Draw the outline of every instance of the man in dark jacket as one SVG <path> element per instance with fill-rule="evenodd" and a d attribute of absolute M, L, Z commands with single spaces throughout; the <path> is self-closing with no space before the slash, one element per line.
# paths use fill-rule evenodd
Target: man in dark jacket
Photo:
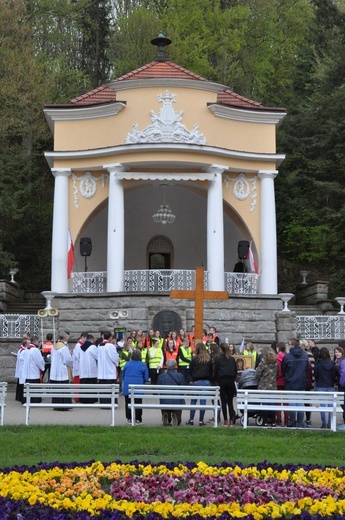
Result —
<path fill-rule="evenodd" d="M 285 389 L 287 390 L 306 391 L 308 368 L 309 364 L 308 357 L 299 344 L 299 340 L 294 339 L 289 342 L 290 349 L 289 353 L 284 356 L 282 363 L 282 371 L 285 378 Z M 304 412 L 297 412 L 297 428 L 304 428 Z M 296 427 L 296 412 L 289 412 L 289 427 Z"/>
<path fill-rule="evenodd" d="M 162 415 L 163 425 L 166 426 L 171 425 L 176 426 L 180 425 L 182 416 L 182 410 L 178 409 L 178 405 L 184 404 L 184 401 L 181 399 L 174 399 L 173 396 L 165 399 L 161 399 L 159 403 L 163 405 L 162 411 L 161 409 Z M 166 372 L 160 375 L 157 380 L 157 385 L 186 385 L 186 382 L 182 374 L 176 371 L 177 362 L 173 359 L 169 359 L 166 364 L 167 368 Z M 164 409 L 164 404 L 175 405 L 177 406 L 177 409 Z"/>

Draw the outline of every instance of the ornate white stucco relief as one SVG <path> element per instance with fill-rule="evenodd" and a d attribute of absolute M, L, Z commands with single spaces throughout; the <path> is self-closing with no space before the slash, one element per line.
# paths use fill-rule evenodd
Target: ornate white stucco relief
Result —
<path fill-rule="evenodd" d="M 232 178 L 227 175 L 222 176 L 226 187 L 228 187 L 230 182 L 234 183 L 232 191 L 235 198 L 241 201 L 247 199 L 250 195 L 252 200 L 250 209 L 250 213 L 254 211 L 256 206 L 256 200 L 257 196 L 256 189 L 256 182 L 258 178 L 257 175 L 251 178 L 246 177 L 244 173 L 240 173 L 237 178 Z"/>
<path fill-rule="evenodd" d="M 199 132 L 197 124 L 190 132 L 181 122 L 183 111 L 176 113 L 171 103 L 176 103 L 176 95 L 166 90 L 164 94 L 160 93 L 157 97 L 158 101 L 164 105 L 159 109 L 159 114 L 155 114 L 153 110 L 150 111 L 152 124 L 140 132 L 137 123 L 133 125 L 132 131 L 127 134 L 126 140 L 126 144 L 147 143 L 160 143 L 164 142 L 175 143 L 182 143 L 204 145 L 206 144 L 206 139 L 203 134 Z"/>
<path fill-rule="evenodd" d="M 97 184 L 99 181 L 104 189 L 105 183 L 109 181 L 109 174 L 103 173 L 98 176 L 94 176 L 90 171 L 86 171 L 82 176 L 78 176 L 72 173 L 73 187 L 73 203 L 76 208 L 79 209 L 78 203 L 79 203 L 78 195 L 79 191 L 83 198 L 90 199 L 96 194 L 97 188 Z M 78 187 L 78 182 L 79 184 L 79 190 Z"/>

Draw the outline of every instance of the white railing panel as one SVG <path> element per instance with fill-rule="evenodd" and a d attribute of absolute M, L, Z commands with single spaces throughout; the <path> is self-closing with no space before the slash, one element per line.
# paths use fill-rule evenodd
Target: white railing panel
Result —
<path fill-rule="evenodd" d="M 297 337 L 308 339 L 313 339 L 317 340 L 322 339 L 332 340 L 343 339 L 345 338 L 345 315 L 341 315 L 318 315 L 296 316 L 296 331 Z"/>
<path fill-rule="evenodd" d="M 168 292 L 171 290 L 195 290 L 195 270 L 148 270 L 128 270 L 124 271 L 124 292 Z M 106 292 L 106 286 L 107 272 L 78 272 L 71 275 L 73 293 L 101 293 Z M 238 273 L 226 272 L 225 275 L 225 288 L 229 295 L 234 294 L 258 294 L 259 290 L 259 275 L 247 273 Z M 204 277 L 204 289 L 207 290 L 208 286 L 208 274 L 205 270 Z"/>
<path fill-rule="evenodd" d="M 80 272 L 71 274 L 72 284 L 72 293 L 101 293 L 106 292 L 106 281 L 107 275 L 103 272 Z"/>
<path fill-rule="evenodd" d="M 125 292 L 168 292 L 171 290 L 193 290 L 195 287 L 195 271 L 191 270 L 126 270 L 124 273 L 124 288 Z"/>
<path fill-rule="evenodd" d="M 28 314 L 29 315 L 19 314 L 0 314 L 0 338 L 7 339 L 13 338 L 17 339 L 21 339 L 26 332 L 32 335 L 39 335 L 40 331 L 41 319 L 38 315 L 34 315 Z"/>
<path fill-rule="evenodd" d="M 250 273 L 243 273 L 225 272 L 225 283 L 226 291 L 230 294 L 258 294 L 259 279 L 259 275 Z"/>

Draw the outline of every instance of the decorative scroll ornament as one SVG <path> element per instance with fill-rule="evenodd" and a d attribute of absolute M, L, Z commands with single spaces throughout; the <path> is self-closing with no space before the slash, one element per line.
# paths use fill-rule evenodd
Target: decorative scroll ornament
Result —
<path fill-rule="evenodd" d="M 109 175 L 105 173 L 98 176 L 95 176 L 89 171 L 83 175 L 79 176 L 72 174 L 73 184 L 73 194 L 74 206 L 79 210 L 78 201 L 79 203 L 78 194 L 78 190 L 83 198 L 89 199 L 93 197 L 96 193 L 97 189 L 97 183 L 101 181 L 103 189 L 105 187 L 105 183 L 109 181 Z M 77 183 L 79 183 L 79 191 L 78 188 Z"/>
<path fill-rule="evenodd" d="M 147 143 L 182 143 L 202 145 L 206 145 L 206 139 L 203 134 L 199 132 L 197 124 L 190 131 L 181 123 L 183 112 L 176 113 L 172 105 L 176 100 L 176 95 L 166 90 L 164 94 L 160 93 L 157 97 L 158 101 L 163 104 L 158 115 L 152 110 L 150 111 L 152 124 L 140 132 L 138 128 L 138 124 L 134 124 L 131 132 L 127 133 L 126 144 Z"/>
<path fill-rule="evenodd" d="M 229 185 L 229 181 L 234 182 L 233 189 L 233 193 L 236 199 L 242 201 L 246 199 L 251 195 L 252 201 L 250 211 L 251 212 L 255 211 L 257 194 L 256 191 L 256 182 L 258 178 L 257 175 L 251 178 L 247 178 L 242 172 L 237 178 L 232 178 L 227 175 L 223 177 L 226 187 L 230 186 Z"/>

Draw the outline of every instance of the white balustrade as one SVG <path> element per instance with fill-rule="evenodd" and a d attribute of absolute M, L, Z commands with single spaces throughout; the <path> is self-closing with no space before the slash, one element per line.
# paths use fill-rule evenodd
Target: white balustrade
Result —
<path fill-rule="evenodd" d="M 148 270 L 124 270 L 124 292 L 168 292 L 171 290 L 194 290 L 195 286 L 195 270 Z M 107 272 L 80 272 L 71 274 L 73 293 L 102 293 L 107 291 L 106 286 Z M 247 273 L 236 273 L 229 272 L 224 273 L 226 290 L 230 294 L 258 294 L 259 283 L 259 275 Z M 208 272 L 204 273 L 204 289 L 208 290 Z"/>
<path fill-rule="evenodd" d="M 168 292 L 171 290 L 193 290 L 195 286 L 195 270 L 128 270 L 124 272 L 125 277 L 124 290 L 127 292 Z"/>
<path fill-rule="evenodd" d="M 106 273 L 102 272 L 80 272 L 71 274 L 72 284 L 72 293 L 101 293 L 106 292 Z"/>
<path fill-rule="evenodd" d="M 338 315 L 320 315 L 300 316 L 296 316 L 296 336 L 302 338 L 320 340 L 322 339 L 333 340 L 345 339 L 345 315 Z"/>
<path fill-rule="evenodd" d="M 20 314 L 0 314 L 0 338 L 16 338 L 21 339 L 25 333 L 29 333 L 32 335 L 39 335 L 41 323 L 41 319 L 38 315 L 26 314 L 28 315 Z"/>
<path fill-rule="evenodd" d="M 259 280 L 259 274 L 244 273 L 240 273 L 226 272 L 225 275 L 225 283 L 226 291 L 230 294 L 258 294 Z"/>

